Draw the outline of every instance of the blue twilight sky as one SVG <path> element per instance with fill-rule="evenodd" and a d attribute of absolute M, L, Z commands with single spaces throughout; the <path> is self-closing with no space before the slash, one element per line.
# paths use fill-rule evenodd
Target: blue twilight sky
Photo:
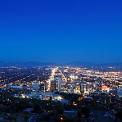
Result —
<path fill-rule="evenodd" d="M 53 62 L 71 62 L 76 61 L 101 63 L 102 62 L 122 62 L 122 0 L 0 0 L 0 60 L 7 61 L 30 61 Z"/>

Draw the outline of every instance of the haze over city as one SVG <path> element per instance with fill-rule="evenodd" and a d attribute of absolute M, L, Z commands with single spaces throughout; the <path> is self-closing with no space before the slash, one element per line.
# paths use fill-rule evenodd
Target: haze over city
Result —
<path fill-rule="evenodd" d="M 85 62 L 104 63 L 122 62 L 122 54 L 121 56 L 122 50 L 121 46 L 122 44 L 122 33 L 121 35 L 122 29 L 122 1 L 120 0 L 114 1 L 116 0 L 75 0 L 77 1 L 71 0 L 41 0 L 43 1 L 37 0 L 33 1 L 33 0 L 5 0 L 0 2 L 0 60 L 5 61 L 32 61 L 49 62 L 60 63 L 78 61 Z"/>

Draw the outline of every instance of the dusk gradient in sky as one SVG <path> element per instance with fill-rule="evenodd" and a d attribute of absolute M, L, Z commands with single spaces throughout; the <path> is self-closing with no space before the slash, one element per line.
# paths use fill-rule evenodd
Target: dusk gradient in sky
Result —
<path fill-rule="evenodd" d="M 75 61 L 100 63 L 111 62 L 122 62 L 122 0 L 1 0 L 0 3 L 0 60 L 5 61 L 29 61 L 52 62 L 71 62 Z"/>

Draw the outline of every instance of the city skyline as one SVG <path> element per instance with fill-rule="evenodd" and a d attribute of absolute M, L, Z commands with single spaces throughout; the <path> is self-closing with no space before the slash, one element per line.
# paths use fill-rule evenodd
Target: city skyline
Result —
<path fill-rule="evenodd" d="M 65 0 L 58 1 L 54 0 L 50 1 L 49 0 L 43 1 L 36 0 L 36 1 L 31 0 L 27 0 L 15 1 L 16 0 L 9 1 L 5 0 L 0 2 L 0 17 L 1 15 L 0 24 L 0 60 L 10 62 L 36 61 L 43 62 L 63 63 L 79 61 L 84 62 L 103 63 L 107 63 L 122 62 L 122 58 L 121 54 L 122 50 L 121 48 L 122 42 L 122 34 L 121 36 L 122 28 L 122 22 L 121 24 L 122 16 L 122 10 L 121 6 L 122 2 L 119 0 L 115 1 L 111 0 L 98 0 L 100 1 L 94 0 L 92 1 L 88 0 L 84 1 L 78 0 L 74 1 L 70 0 Z"/>

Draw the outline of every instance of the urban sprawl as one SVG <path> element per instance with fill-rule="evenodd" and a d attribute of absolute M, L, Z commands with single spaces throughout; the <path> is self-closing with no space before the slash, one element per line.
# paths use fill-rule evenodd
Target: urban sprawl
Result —
<path fill-rule="evenodd" d="M 115 71 L 110 67 L 111 70 L 103 71 L 91 68 L 82 67 L 62 66 L 49 66 L 27 67 L 16 67 L 13 66 L 9 67 L 1 67 L 0 70 L 0 121 L 7 122 L 104 122 L 102 121 L 109 122 L 118 122 L 122 121 L 122 71 Z"/>

